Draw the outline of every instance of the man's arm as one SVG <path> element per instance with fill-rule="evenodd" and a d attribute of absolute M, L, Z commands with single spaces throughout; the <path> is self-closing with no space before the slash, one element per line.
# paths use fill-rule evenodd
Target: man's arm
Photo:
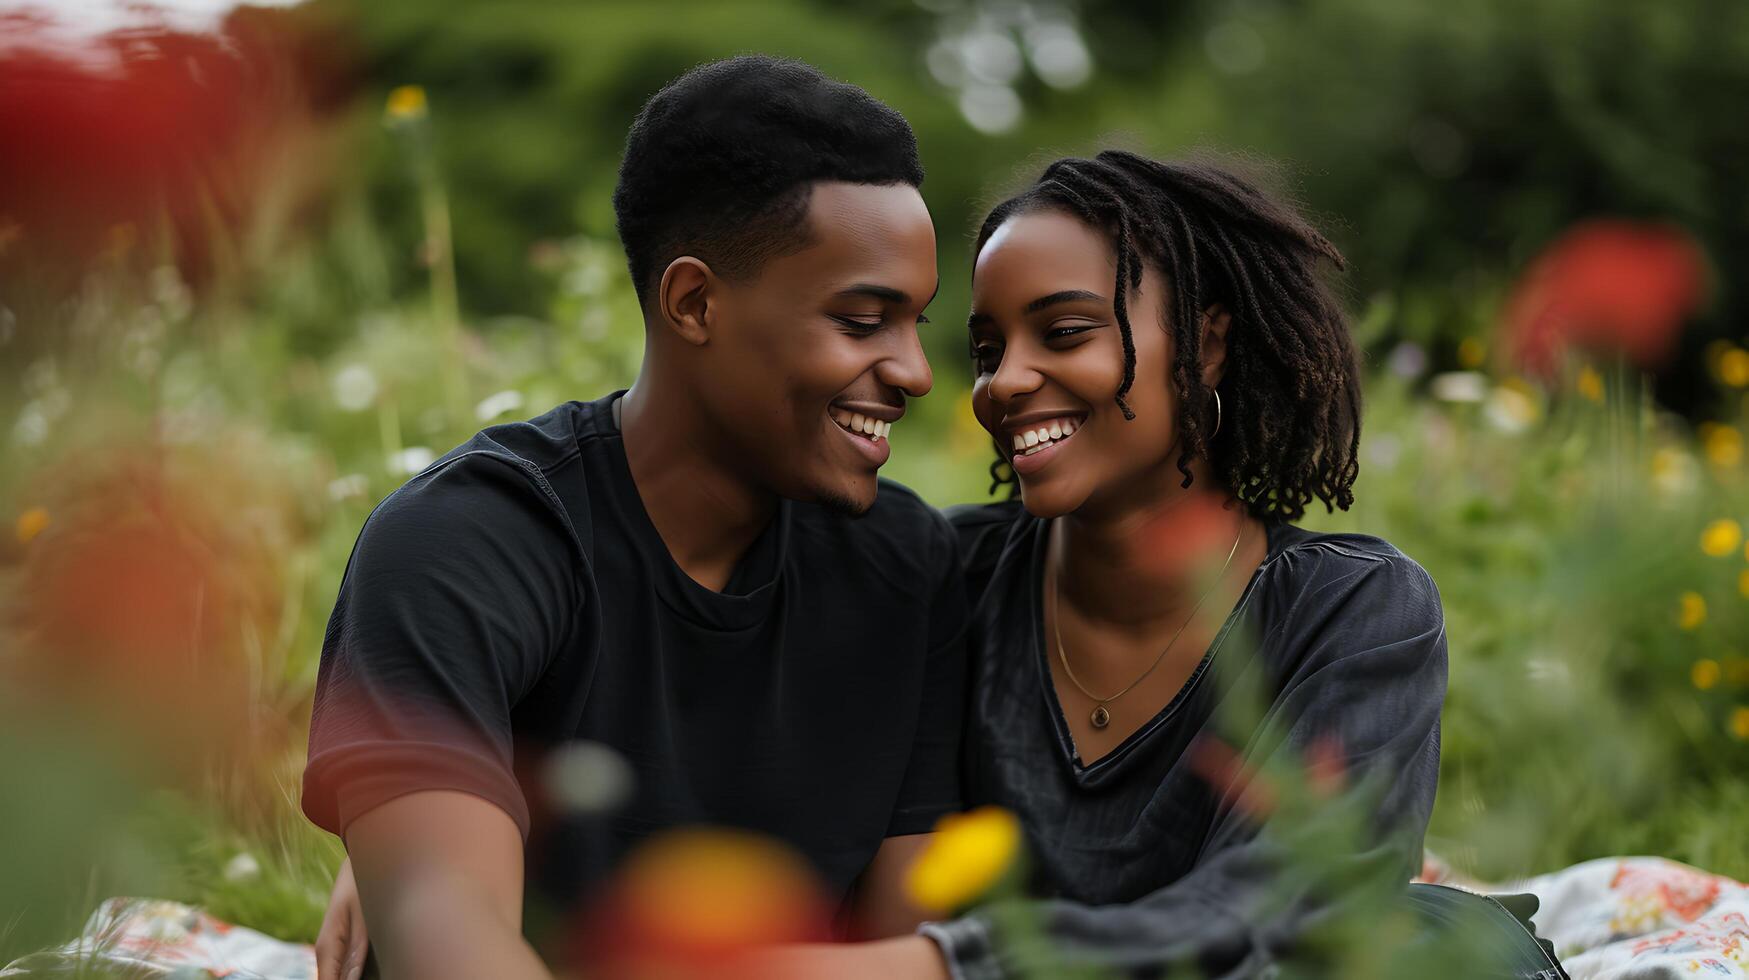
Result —
<path fill-rule="evenodd" d="M 919 924 L 930 919 L 929 914 L 913 905 L 906 896 L 903 885 L 905 873 L 931 839 L 932 834 L 911 834 L 886 838 L 875 857 L 860 877 L 850 900 L 850 932 L 853 939 L 881 939 L 913 934 Z"/>
<path fill-rule="evenodd" d="M 456 791 L 422 791 L 401 796 L 358 815 L 346 828 L 345 837 L 368 930 L 385 980 L 404 978 L 471 980 L 487 976 L 514 980 L 550 980 L 551 975 L 522 935 L 523 845 L 516 822 L 499 807 L 479 797 Z"/>

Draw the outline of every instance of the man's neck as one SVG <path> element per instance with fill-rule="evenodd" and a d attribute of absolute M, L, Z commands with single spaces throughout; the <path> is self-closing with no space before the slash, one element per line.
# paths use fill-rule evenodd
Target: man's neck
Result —
<path fill-rule="evenodd" d="M 750 486 L 713 458 L 708 427 L 687 415 L 689 400 L 664 398 L 654 392 L 661 386 L 641 380 L 614 405 L 633 481 L 642 504 L 674 561 L 696 582 L 717 592 L 725 588 L 737 564 L 772 519 L 778 502 L 774 494 Z"/>

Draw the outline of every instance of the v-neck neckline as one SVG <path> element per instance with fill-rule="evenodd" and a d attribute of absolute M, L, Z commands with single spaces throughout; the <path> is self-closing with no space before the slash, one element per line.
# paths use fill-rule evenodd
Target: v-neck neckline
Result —
<path fill-rule="evenodd" d="M 1029 633 L 1042 693 L 1058 742 L 1061 759 L 1066 762 L 1077 781 L 1085 785 L 1120 767 L 1122 761 L 1174 716 L 1197 688 L 1227 636 L 1240 621 L 1263 571 L 1277 555 L 1281 542 L 1278 529 L 1288 526 L 1281 522 L 1265 522 L 1266 552 L 1195 668 L 1180 688 L 1156 714 L 1112 749 L 1091 762 L 1082 760 L 1074 740 L 1050 667 L 1048 651 L 1044 636 L 1043 595 L 1044 566 L 1053 519 L 1037 521 L 1029 559 L 1028 596 L 1030 626 Z"/>

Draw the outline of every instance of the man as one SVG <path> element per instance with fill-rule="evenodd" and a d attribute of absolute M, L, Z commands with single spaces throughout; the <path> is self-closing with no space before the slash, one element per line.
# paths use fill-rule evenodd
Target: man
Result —
<path fill-rule="evenodd" d="M 372 947 L 387 977 L 533 977 L 547 975 L 523 928 L 529 868 L 566 897 L 584 892 L 648 835 L 698 823 L 743 827 L 784 840 L 808 859 L 833 894 L 877 911 L 894 909 L 897 873 L 937 818 L 957 808 L 965 606 L 952 530 L 911 492 L 876 478 L 908 399 L 926 394 L 933 380 L 916 332 L 936 288 L 935 245 L 913 133 L 898 112 L 799 63 L 749 56 L 704 66 L 669 84 L 643 108 L 630 134 L 613 203 L 646 323 L 646 360 L 629 393 L 562 405 L 532 421 L 489 427 L 392 493 L 369 517 L 350 560 L 324 642 L 302 806 L 313 822 L 344 837 Z M 606 744 L 630 762 L 637 783 L 629 803 L 579 834 L 538 807 L 538 753 L 575 739 Z M 915 941 L 894 945 L 893 971 L 908 972 L 935 953 Z M 347 929 L 324 927 L 323 976 L 358 967 L 334 962 Z M 889 911 L 877 932 L 905 928 Z"/>

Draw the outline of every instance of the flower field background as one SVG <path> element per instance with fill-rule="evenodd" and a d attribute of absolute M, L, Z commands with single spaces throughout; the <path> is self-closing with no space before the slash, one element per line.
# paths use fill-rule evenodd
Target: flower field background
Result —
<path fill-rule="evenodd" d="M 1355 509 L 1306 523 L 1383 535 L 1429 569 L 1444 598 L 1452 659 L 1441 788 L 1428 847 L 1481 878 L 1537 873 L 1603 854 L 1659 854 L 1749 879 L 1749 467 L 1742 434 L 1749 421 L 1749 130 L 1728 120 L 1749 95 L 1749 7 L 1699 0 L 1642 8 L 1567 1 L 1462 0 L 1435 11 L 1360 0 L 1161 11 L 1146 3 L 771 3 L 465 4 L 321 4 L 79 28 L 36 8 L 0 3 L 0 513 L 0 869 L 0 960 L 67 938 L 102 897 L 138 893 L 180 899 L 282 938 L 312 940 L 341 849 L 295 808 L 309 702 L 325 622 L 356 533 L 375 502 L 474 430 L 628 384 L 639 363 L 642 330 L 607 207 L 623 132 L 642 98 L 695 61 L 752 49 L 805 57 L 900 107 L 917 126 L 943 258 L 928 343 L 938 382 L 898 432 L 888 473 L 940 505 L 984 499 L 989 441 L 970 415 L 964 336 L 970 232 L 983 207 L 1052 156 L 1116 141 L 1168 156 L 1208 145 L 1271 160 L 1352 261 L 1347 297 L 1367 360 L 1368 404 Z"/>

